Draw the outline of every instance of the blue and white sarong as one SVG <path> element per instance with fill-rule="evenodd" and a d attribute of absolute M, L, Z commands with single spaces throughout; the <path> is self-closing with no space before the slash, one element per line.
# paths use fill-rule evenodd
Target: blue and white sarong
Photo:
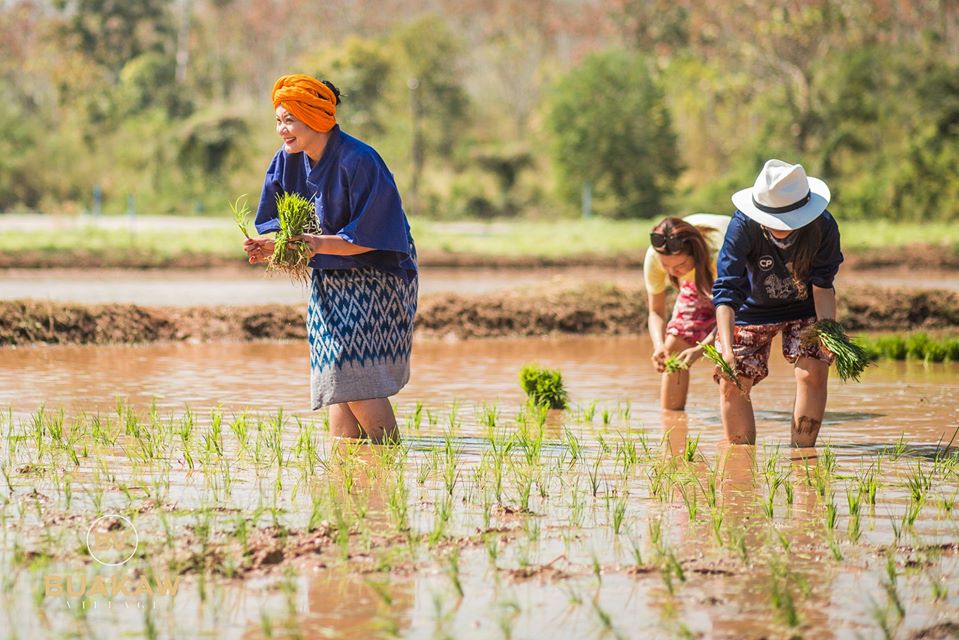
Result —
<path fill-rule="evenodd" d="M 402 277 L 371 267 L 337 270 L 313 269 L 312 290 L 307 313 L 307 330 L 310 349 L 311 383 L 311 403 L 314 410 L 336 403 L 387 397 L 396 394 L 409 381 L 413 326 L 417 303 L 418 280 L 415 274 L 409 281 Z"/>

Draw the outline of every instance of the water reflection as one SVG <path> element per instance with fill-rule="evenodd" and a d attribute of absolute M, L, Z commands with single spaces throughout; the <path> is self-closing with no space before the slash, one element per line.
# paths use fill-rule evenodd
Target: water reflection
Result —
<path fill-rule="evenodd" d="M 220 405 L 228 410 L 276 411 L 278 407 L 302 416 L 316 416 L 308 408 L 308 360 L 305 342 L 277 343 L 158 344 L 135 346 L 44 346 L 0 349 L 0 404 L 23 416 L 43 405 L 70 410 L 111 410 L 119 397 L 142 409 L 155 402 L 161 410 L 182 410 L 186 405 L 201 412 Z M 465 341 L 417 340 L 414 346 L 411 383 L 395 399 L 404 421 L 418 401 L 436 414 L 434 425 L 423 423 L 426 433 L 441 433 L 448 427 L 446 409 L 458 404 L 463 435 L 481 435 L 480 407 L 495 407 L 501 416 L 514 417 L 525 400 L 517 379 L 519 368 L 532 361 L 562 371 L 573 407 L 566 412 L 551 412 L 546 424 L 549 437 L 561 437 L 563 421 L 596 402 L 593 426 L 614 431 L 662 428 L 663 416 L 657 404 L 659 377 L 648 364 L 649 340 L 632 337 L 611 338 L 565 337 L 538 339 L 504 339 Z M 959 365 L 884 362 L 870 368 L 859 385 L 830 380 L 830 397 L 819 445 L 894 447 L 903 431 L 913 446 L 949 440 L 959 420 Z M 788 363 L 772 358 L 773 374 L 753 391 L 759 445 L 789 442 L 789 411 L 794 391 Z M 692 371 L 692 389 L 686 413 L 671 417 L 699 442 L 716 444 L 723 438 L 718 416 L 718 392 L 705 366 Z M 604 426 L 600 422 L 605 409 L 617 422 Z M 676 446 L 683 440 L 678 429 L 669 442 Z"/>

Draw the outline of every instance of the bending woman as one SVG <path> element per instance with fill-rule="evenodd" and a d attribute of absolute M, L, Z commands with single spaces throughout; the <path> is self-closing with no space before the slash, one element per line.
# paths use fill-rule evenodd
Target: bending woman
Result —
<path fill-rule="evenodd" d="M 708 214 L 694 214 L 683 219 L 667 217 L 654 227 L 650 235 L 650 245 L 644 263 L 644 277 L 648 300 L 648 329 L 653 345 L 653 365 L 662 374 L 661 389 L 661 405 L 663 409 L 684 410 L 688 393 L 689 379 L 688 367 L 702 356 L 700 342 L 711 343 L 715 336 L 715 311 L 711 298 L 711 291 L 716 272 L 716 255 L 730 220 L 728 216 Z M 666 291 L 668 283 L 679 291 L 670 320 L 666 323 Z M 671 373 L 666 371 L 665 362 L 670 355 L 675 355 L 685 368 Z"/>
<path fill-rule="evenodd" d="M 818 320 L 836 318 L 836 294 L 833 281 L 843 260 L 838 225 L 827 209 L 831 191 L 821 179 L 806 176 L 803 166 L 772 159 L 767 161 L 752 187 L 736 192 L 731 198 L 737 209 L 732 219 L 720 253 L 718 275 L 713 288 L 713 300 L 717 310 L 719 340 L 724 358 L 734 368 L 743 392 L 732 381 L 713 373 L 720 386 L 721 415 L 727 440 L 734 444 L 756 444 L 756 424 L 749 391 L 767 376 L 772 339 L 781 333 L 783 357 L 794 366 L 796 390 L 791 429 L 791 444 L 797 447 L 814 447 L 824 415 L 827 398 L 828 368 L 834 357 L 818 344 L 802 340 L 803 331 Z"/>
<path fill-rule="evenodd" d="M 284 192 L 295 192 L 316 202 L 312 232 L 298 237 L 311 248 L 312 286 L 307 315 L 311 376 L 311 397 L 313 410 L 329 406 L 331 435 L 350 438 L 367 437 L 374 442 L 398 441 L 398 427 L 389 399 L 408 382 L 418 282 L 415 248 L 393 175 L 375 149 L 340 130 L 335 117 L 340 92 L 329 82 L 296 73 L 278 78 L 272 93 L 277 132 L 284 142 L 268 168 L 255 222 L 258 233 L 278 232 L 276 197 Z M 268 262 L 275 244 L 271 238 L 256 238 L 243 242 L 251 262 Z"/>

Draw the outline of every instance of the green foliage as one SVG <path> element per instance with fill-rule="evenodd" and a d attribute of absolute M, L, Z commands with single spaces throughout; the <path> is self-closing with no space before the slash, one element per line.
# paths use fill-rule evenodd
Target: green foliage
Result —
<path fill-rule="evenodd" d="M 343 127 L 364 139 L 380 137 L 387 132 L 391 115 L 388 79 L 396 72 L 396 62 L 388 46 L 378 40 L 348 36 L 340 47 L 333 49 L 325 47 L 315 56 L 307 56 L 307 65 L 312 68 L 312 75 L 321 79 L 328 79 L 343 90 L 342 102 L 337 112 L 337 118 Z"/>
<path fill-rule="evenodd" d="M 63 20 L 60 26 L 59 33 L 64 42 L 81 52 L 93 62 L 107 69 L 116 77 L 127 62 L 146 52 L 168 50 L 175 35 L 174 20 L 170 11 L 171 3 L 167 0 L 139 0 L 135 2 L 118 2 L 114 0 L 54 0 L 54 6 L 62 12 Z"/>
<path fill-rule="evenodd" d="M 899 335 L 880 336 L 873 338 L 862 338 L 858 340 L 867 353 L 869 358 L 873 360 L 884 359 L 901 360 L 912 359 L 927 362 L 940 362 L 944 361 L 959 362 L 959 337 L 949 337 L 938 339 L 933 338 L 923 332 L 905 336 Z"/>
<path fill-rule="evenodd" d="M 544 406 L 554 409 L 565 409 L 568 405 L 567 394 L 564 387 L 561 372 L 557 370 L 551 370 L 543 368 L 536 364 L 527 364 L 521 369 L 519 377 L 521 385 L 527 395 L 529 402 L 536 406 Z"/>
<path fill-rule="evenodd" d="M 554 158 L 561 175 L 564 194 L 573 204 L 578 200 L 583 183 L 590 183 L 596 212 L 611 217 L 653 217 L 667 212 L 666 201 L 673 191 L 675 181 L 681 169 L 675 134 L 662 90 L 650 71 L 648 60 L 638 55 L 615 50 L 589 56 L 582 64 L 560 80 L 556 86 L 549 115 L 549 127 L 554 139 Z"/>
<path fill-rule="evenodd" d="M 464 46 L 445 21 L 432 14 L 397 29 L 393 37 L 401 60 L 400 64 L 403 74 L 399 79 L 415 96 L 413 107 L 421 121 L 423 139 L 431 151 L 443 157 L 449 157 L 455 145 L 457 135 L 466 121 L 470 104 L 463 82 L 461 63 Z"/>
<path fill-rule="evenodd" d="M 123 213 L 131 196 L 139 213 L 223 213 L 223 202 L 260 186 L 265 165 L 278 146 L 267 93 L 276 73 L 300 71 L 330 78 L 344 91 L 338 117 L 345 130 L 373 144 L 394 171 L 410 213 L 440 217 L 521 216 L 550 218 L 578 208 L 584 183 L 591 184 L 594 209 L 600 216 L 657 218 L 668 213 L 729 212 L 729 194 L 749 184 L 769 156 L 801 163 L 828 182 L 833 194 L 832 211 L 844 224 L 851 220 L 959 220 L 959 55 L 936 3 L 911 3 L 908 11 L 890 12 L 871 3 L 771 0 L 763 13 L 742 12 L 721 4 L 626 0 L 600 4 L 587 13 L 560 2 L 546 21 L 535 3 L 512 3 L 508 12 L 473 12 L 468 4 L 439 15 L 393 14 L 379 7 L 329 13 L 320 4 L 239 9 L 231 0 L 205 2 L 56 0 L 0 4 L 3 42 L 0 46 L 0 210 L 88 211 L 94 185 L 103 191 L 103 211 Z M 627 50 L 602 51 L 610 40 L 594 24 L 610 24 Z M 330 36 L 318 43 L 313 32 L 318 18 Z M 932 226 L 912 241 L 940 238 Z M 276 46 L 250 47 L 248 42 L 273 42 Z"/>

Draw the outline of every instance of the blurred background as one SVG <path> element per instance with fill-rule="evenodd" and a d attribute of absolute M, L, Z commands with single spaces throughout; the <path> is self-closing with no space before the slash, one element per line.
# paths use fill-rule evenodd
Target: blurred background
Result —
<path fill-rule="evenodd" d="M 395 173 L 411 216 L 433 220 L 582 217 L 646 219 L 701 210 L 731 212 L 730 193 L 751 183 L 768 156 L 803 163 L 810 175 L 824 176 L 833 190 L 836 217 L 847 220 L 952 221 L 959 215 L 959 3 L 954 0 L 780 0 L 725 2 L 698 0 L 316 0 L 1 0 L 0 19 L 0 213 L 229 215 L 227 204 L 242 192 L 257 198 L 266 164 L 279 146 L 268 93 L 278 75 L 300 71 L 334 81 L 345 95 L 337 114 L 343 129 L 377 147 Z"/>

